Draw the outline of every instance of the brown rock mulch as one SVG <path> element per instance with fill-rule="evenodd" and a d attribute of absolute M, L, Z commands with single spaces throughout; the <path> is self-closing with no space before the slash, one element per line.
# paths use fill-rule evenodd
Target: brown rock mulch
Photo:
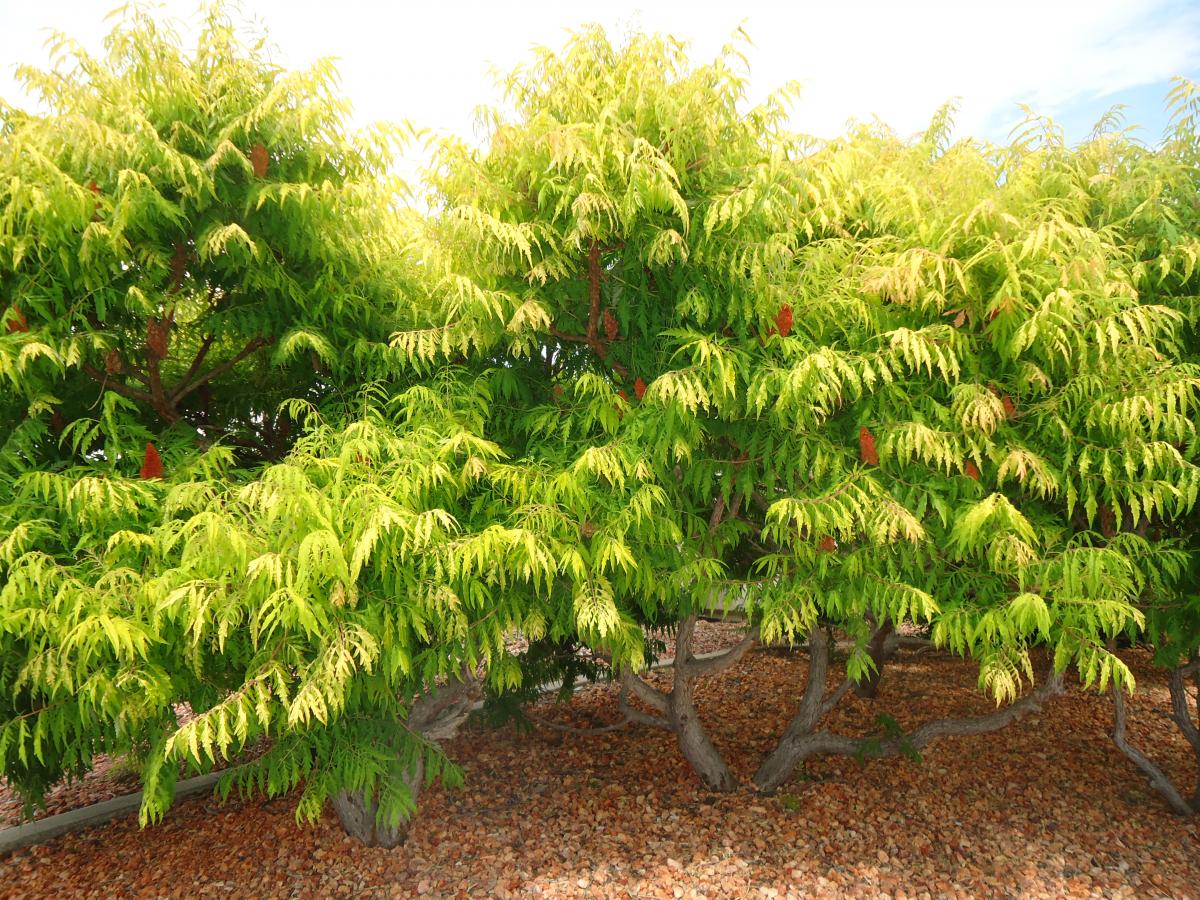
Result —
<path fill-rule="evenodd" d="M 133 819 L 73 835 L 0 859 L 0 893 L 7 897 L 80 896 L 418 896 L 693 897 L 845 895 L 936 896 L 1200 896 L 1200 822 L 1174 818 L 1108 740 L 1109 701 L 1074 687 L 1038 714 L 996 734 L 946 740 L 926 750 L 923 761 L 822 759 L 773 798 L 746 789 L 716 797 L 702 792 L 667 733 L 638 727 L 589 737 L 550 731 L 468 730 L 447 749 L 465 770 L 465 788 L 427 792 L 408 845 L 393 852 L 363 848 L 344 838 L 332 814 L 314 828 L 295 825 L 291 802 L 185 800 L 159 826 L 141 832 Z M 794 710 L 807 657 L 757 653 L 699 689 L 700 712 L 744 783 Z M 972 665 L 932 654 L 903 654 L 887 669 L 878 700 L 850 699 L 830 717 L 830 727 L 862 733 L 883 710 L 909 728 L 929 716 L 979 714 L 993 707 L 976 689 Z M 1188 751 L 1165 716 L 1165 685 L 1139 653 L 1130 655 L 1141 685 L 1132 707 L 1131 736 L 1187 784 Z M 615 687 L 587 689 L 565 707 L 543 702 L 542 716 L 581 725 L 615 718 Z"/>

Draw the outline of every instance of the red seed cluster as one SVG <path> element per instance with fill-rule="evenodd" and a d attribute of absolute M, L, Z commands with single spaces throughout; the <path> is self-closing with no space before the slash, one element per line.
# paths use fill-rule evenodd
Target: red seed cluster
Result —
<path fill-rule="evenodd" d="M 22 310 L 18 306 L 13 306 L 12 309 L 13 316 L 9 319 L 7 326 L 8 333 L 27 332 L 29 331 L 28 323 Z"/>
<path fill-rule="evenodd" d="M 261 143 L 256 143 L 251 149 L 249 153 L 249 159 L 251 163 L 255 177 L 260 178 L 264 177 L 267 173 L 269 164 L 269 156 L 266 147 Z"/>
<path fill-rule="evenodd" d="M 610 309 L 605 309 L 603 316 L 603 323 L 606 336 L 609 341 L 615 340 L 619 334 L 619 324 L 616 318 Z"/>
<path fill-rule="evenodd" d="M 646 391 L 647 386 L 644 380 L 640 377 L 635 379 L 634 386 L 634 393 L 637 400 L 641 401 Z"/>
<path fill-rule="evenodd" d="M 167 325 L 159 319 L 152 318 L 147 322 L 146 335 L 146 345 L 148 354 L 155 360 L 161 360 L 167 355 L 168 345 Z"/>
<path fill-rule="evenodd" d="M 164 471 L 160 455 L 153 443 L 147 443 L 145 451 L 144 461 L 139 474 L 141 479 L 146 480 L 164 477 Z"/>
<path fill-rule="evenodd" d="M 779 309 L 775 317 L 775 323 L 777 331 L 781 337 L 787 337 L 791 332 L 793 325 L 793 313 L 790 304 L 783 304 Z"/>
<path fill-rule="evenodd" d="M 859 436 L 860 454 L 862 461 L 868 465 L 878 465 L 879 459 L 875 439 L 871 431 L 865 426 L 860 428 Z"/>

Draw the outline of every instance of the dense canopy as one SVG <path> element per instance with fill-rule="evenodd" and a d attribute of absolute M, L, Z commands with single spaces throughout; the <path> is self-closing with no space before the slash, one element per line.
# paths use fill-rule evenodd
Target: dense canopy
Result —
<path fill-rule="evenodd" d="M 1200 679 L 1196 533 L 1200 194 L 1200 90 L 1181 79 L 1169 98 L 1174 126 L 1154 147 L 1137 141 L 1110 115 L 1077 147 L 1033 114 L 1006 146 L 952 137 L 952 106 L 912 139 L 872 124 L 823 142 L 787 130 L 794 85 L 752 108 L 737 47 L 700 66 L 670 37 L 636 34 L 620 45 L 589 27 L 510 74 L 481 146 L 435 139 L 415 204 L 392 174 L 401 127 L 352 134 L 331 63 L 285 72 L 217 6 L 189 51 L 167 24 L 137 12 L 118 25 L 98 58 L 62 38 L 52 72 L 22 71 L 45 111 L 0 111 L 0 674 L 0 767 L 32 804 L 61 776 L 83 773 L 100 753 L 129 755 L 146 783 L 143 822 L 163 815 L 181 773 L 238 763 L 224 785 L 276 795 L 300 788 L 297 815 L 313 820 L 331 799 L 347 828 L 370 843 L 398 844 L 424 782 L 457 775 L 438 745 L 481 699 L 511 716 L 544 685 L 578 677 L 619 679 L 624 719 L 669 730 L 707 788 L 728 791 L 737 781 L 706 734 L 695 682 L 735 664 L 756 641 L 804 646 L 811 660 L 794 719 L 754 779 L 770 792 L 811 754 L 912 755 L 935 737 L 1003 727 L 1059 690 L 1067 670 L 1115 698 L 1116 739 L 1179 811 L 1200 810 L 1124 737 L 1122 693 L 1136 689 L 1116 643 L 1148 643 L 1171 674 L 1175 719 L 1200 754 L 1188 677 Z M 864 735 L 831 734 L 820 720 L 850 690 L 876 692 L 899 628 L 978 662 L 980 689 L 996 699 L 995 715 Z M 744 617 L 746 639 L 720 657 L 694 656 L 690 639 L 698 615 Z M 668 631 L 676 642 L 670 692 L 641 679 Z M 830 654 L 848 652 L 846 682 L 826 685 Z"/>

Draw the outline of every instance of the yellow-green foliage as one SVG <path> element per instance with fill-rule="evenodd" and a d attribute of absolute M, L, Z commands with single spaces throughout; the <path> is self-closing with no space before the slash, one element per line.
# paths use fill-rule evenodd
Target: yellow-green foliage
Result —
<path fill-rule="evenodd" d="M 790 88 L 749 109 L 737 49 L 697 67 L 674 40 L 639 34 L 616 46 L 597 28 L 579 31 L 560 52 L 543 50 L 503 82 L 510 113 L 492 112 L 483 148 L 439 143 L 422 217 L 396 208 L 385 145 L 348 138 L 326 63 L 305 74 L 279 72 L 242 46 L 217 12 L 190 57 L 162 27 L 140 17 L 66 80 L 31 75 L 52 102 L 44 118 L 7 111 L 0 134 L 0 301 L 13 328 L 0 336 L 6 433 L 0 480 L 0 754 L 5 774 L 30 796 L 100 752 L 132 751 L 144 768 L 146 820 L 162 815 L 179 769 L 220 765 L 262 737 L 267 752 L 233 780 L 275 795 L 303 784 L 298 814 L 314 818 L 337 790 L 375 790 L 384 819 L 412 813 L 403 777 L 421 757 L 432 775 L 451 774 L 437 750 L 403 724 L 413 698 L 471 667 L 500 695 L 527 690 L 582 645 L 621 668 L 640 669 L 653 652 L 643 635 L 714 603 L 742 602 L 766 639 L 799 639 L 820 621 L 859 639 L 850 674 L 866 674 L 869 621 L 928 621 L 936 641 L 979 662 L 981 687 L 1002 702 L 1032 680 L 1035 645 L 1100 687 L 1133 683 L 1107 642 L 1146 625 L 1184 652 L 1197 641 L 1196 598 L 1186 587 L 1197 493 L 1197 94 L 1185 81 L 1175 90 L 1176 128 L 1153 150 L 1106 126 L 1078 147 L 1066 147 L 1051 124 L 1034 118 L 1008 147 L 948 139 L 951 109 L 913 140 L 867 126 L 822 143 L 786 131 Z M 210 408 L 156 392 L 228 363 L 209 381 Z M 134 478 L 148 440 L 162 444 L 165 478 Z M 170 316 L 171 353 L 155 361 L 147 328 Z M 519 659 L 504 644 L 520 629 L 536 648 Z M 175 703 L 198 714 L 179 726 Z"/>

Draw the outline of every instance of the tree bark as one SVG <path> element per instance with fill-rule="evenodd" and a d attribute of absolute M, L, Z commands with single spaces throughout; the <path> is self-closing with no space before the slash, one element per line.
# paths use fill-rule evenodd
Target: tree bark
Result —
<path fill-rule="evenodd" d="M 1193 811 L 1200 814 L 1200 723 L 1200 663 L 1200 652 L 1196 652 L 1188 665 L 1175 668 L 1170 675 L 1169 684 L 1172 703 L 1172 717 L 1192 748 L 1195 761 L 1197 783 L 1190 802 Z M 1195 683 L 1195 699 L 1196 711 L 1194 720 L 1187 690 L 1187 679 L 1190 674 Z"/>
<path fill-rule="evenodd" d="M 411 707 L 406 724 L 408 730 L 428 741 L 441 741 L 453 737 L 470 712 L 475 702 L 481 695 L 481 685 L 472 672 L 464 669 L 459 680 L 439 686 L 419 696 Z M 367 846 L 392 849 L 404 843 L 410 831 L 411 820 L 403 820 L 393 827 L 379 823 L 379 797 L 377 791 L 367 792 L 341 791 L 333 797 L 333 806 L 346 832 Z M 424 761 L 419 757 L 416 762 L 402 777 L 415 806 L 424 783 Z"/>
<path fill-rule="evenodd" d="M 797 765 L 813 753 L 808 748 L 816 725 L 823 713 L 823 702 L 831 642 L 828 632 L 822 626 L 815 626 L 810 637 L 810 663 L 807 675 L 805 689 L 798 712 L 792 719 L 777 745 L 760 766 L 753 779 L 756 788 L 763 792 L 773 792 L 789 778 Z"/>
<path fill-rule="evenodd" d="M 1180 815 L 1192 815 L 1198 811 L 1183 796 L 1163 770 L 1141 751 L 1128 742 L 1125 732 L 1126 724 L 1126 714 L 1124 697 L 1121 688 L 1114 685 L 1112 692 L 1114 708 L 1114 723 L 1112 737 L 1114 743 L 1146 776 L 1155 790 L 1162 796 L 1173 811 Z"/>
<path fill-rule="evenodd" d="M 664 728 L 674 734 L 681 752 L 708 789 L 719 792 L 730 792 L 737 788 L 737 780 L 704 728 L 695 705 L 694 683 L 697 678 L 723 671 L 739 661 L 758 638 L 755 633 L 748 634 L 742 642 L 719 656 L 697 661 L 692 654 L 692 637 L 696 621 L 696 616 L 689 616 L 680 623 L 677 630 L 672 689 L 668 692 L 656 690 L 632 672 L 623 676 L 622 709 L 627 719 Z M 658 714 L 648 714 L 628 707 L 625 701 L 626 693 L 632 693 L 640 700 L 655 709 Z"/>
<path fill-rule="evenodd" d="M 333 805 L 345 832 L 366 846 L 392 849 L 402 845 L 408 838 L 411 820 L 402 820 L 394 827 L 379 824 L 379 803 L 377 794 L 355 793 L 343 791 L 333 797 Z M 424 778 L 424 761 L 418 761 L 413 769 L 404 776 L 404 781 L 411 793 L 413 803 L 417 802 Z"/>
<path fill-rule="evenodd" d="M 895 631 L 893 622 L 889 619 L 885 619 L 882 625 L 875 628 L 868 645 L 868 653 L 874 665 L 874 670 L 864 679 L 856 684 L 854 689 L 857 696 L 871 700 L 877 696 L 884 666 L 893 653 L 897 644 L 888 640 Z M 875 626 L 874 616 L 868 619 Z"/>
<path fill-rule="evenodd" d="M 674 732 L 681 752 L 708 789 L 717 792 L 730 792 L 736 789 L 738 782 L 719 751 L 712 742 L 699 718 L 694 702 L 693 687 L 676 669 L 675 683 L 670 696 L 668 715 L 671 728 Z"/>
<path fill-rule="evenodd" d="M 941 719 L 928 722 L 907 735 L 886 738 L 845 736 L 816 728 L 821 719 L 840 702 L 852 685 L 848 678 L 826 696 L 825 687 L 830 651 L 831 638 L 824 628 L 814 628 L 810 645 L 811 660 L 806 688 L 799 709 L 776 747 L 762 764 L 753 779 L 757 790 L 771 794 L 788 780 L 797 765 L 818 753 L 877 758 L 919 750 L 940 737 L 973 735 L 998 730 L 1041 706 L 1043 702 L 1062 691 L 1061 675 L 1051 673 L 1039 688 L 1007 707 L 989 715 L 960 719 Z"/>
<path fill-rule="evenodd" d="M 1114 685 L 1113 690 L 1114 720 L 1112 738 L 1115 744 L 1142 772 L 1175 813 L 1182 815 L 1200 815 L 1200 781 L 1190 799 L 1185 797 L 1166 773 L 1145 754 L 1131 744 L 1126 737 L 1126 712 L 1124 696 L 1120 688 Z M 1171 717 L 1192 747 L 1196 762 L 1197 776 L 1200 780 L 1200 729 L 1192 717 L 1186 686 L 1187 677 L 1200 675 L 1200 660 L 1195 655 L 1188 663 L 1170 670 L 1169 685 L 1172 704 Z M 1200 686 L 1198 686 L 1196 703 L 1200 715 Z"/>

